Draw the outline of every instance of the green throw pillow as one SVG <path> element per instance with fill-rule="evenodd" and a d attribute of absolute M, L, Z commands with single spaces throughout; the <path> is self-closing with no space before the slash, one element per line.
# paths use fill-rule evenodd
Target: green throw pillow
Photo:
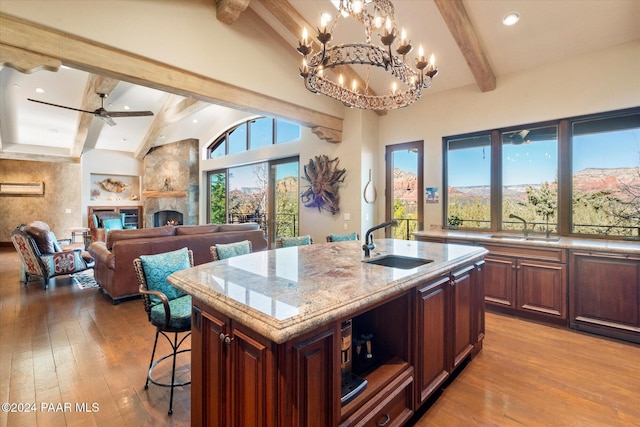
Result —
<path fill-rule="evenodd" d="M 291 247 L 296 246 L 307 245 L 311 244 L 311 239 L 310 235 L 304 235 L 306 236 L 290 237 L 281 237 L 282 247 Z"/>
<path fill-rule="evenodd" d="M 248 240 L 227 244 L 215 244 L 219 259 L 225 259 L 240 255 L 249 254 L 250 252 L 250 245 Z"/>
<path fill-rule="evenodd" d="M 177 271 L 192 267 L 191 266 L 187 247 L 178 250 L 155 255 L 141 255 L 140 258 L 149 290 L 154 290 L 162 292 L 170 301 L 187 294 L 182 291 L 175 288 L 166 281 L 167 277 L 171 274 Z M 161 300 L 151 294 L 151 300 L 153 306 L 161 302 Z"/>
<path fill-rule="evenodd" d="M 107 219 L 103 220 L 103 225 L 104 227 L 107 231 L 112 230 L 119 230 L 123 229 L 122 221 L 118 218 L 113 218 L 115 219 Z"/>
<path fill-rule="evenodd" d="M 331 242 L 351 241 L 358 240 L 358 236 L 356 232 L 349 234 L 330 234 L 330 238 Z"/>

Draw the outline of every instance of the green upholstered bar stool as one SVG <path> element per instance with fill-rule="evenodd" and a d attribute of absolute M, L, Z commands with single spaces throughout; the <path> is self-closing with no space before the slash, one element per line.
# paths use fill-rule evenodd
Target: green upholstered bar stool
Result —
<path fill-rule="evenodd" d="M 304 236 L 288 237 L 279 237 L 275 239 L 276 248 L 291 247 L 297 246 L 301 246 L 313 244 L 313 241 L 310 235 L 302 235 Z"/>
<path fill-rule="evenodd" d="M 210 251 L 213 261 L 216 261 L 229 258 L 236 256 L 247 254 L 251 253 L 252 249 L 251 241 L 247 240 L 238 242 L 226 244 L 220 244 L 214 245 L 210 247 Z"/>
<path fill-rule="evenodd" d="M 176 358 L 178 354 L 190 351 L 192 349 L 179 349 L 191 332 L 191 312 L 192 302 L 190 296 L 170 285 L 166 280 L 171 273 L 188 268 L 193 267 L 193 251 L 183 248 L 178 250 L 160 254 L 140 256 L 133 261 L 139 288 L 149 320 L 156 328 L 156 335 L 146 380 L 145 389 L 149 388 L 149 382 L 159 386 L 171 388 L 169 408 L 168 414 L 173 413 L 173 396 L 175 387 L 189 385 L 191 381 L 176 382 Z M 153 371 L 157 365 L 168 358 L 172 358 L 171 383 L 160 382 L 153 377 Z M 154 361 L 159 335 L 164 336 L 172 347 L 172 352 Z M 179 337 L 180 333 L 185 333 L 180 340 Z M 168 334 L 173 334 L 172 340 Z"/>
<path fill-rule="evenodd" d="M 351 241 L 355 241 L 359 240 L 359 234 L 356 232 L 352 233 L 344 234 L 336 234 L 332 233 L 326 236 L 326 241 L 329 242 Z"/>

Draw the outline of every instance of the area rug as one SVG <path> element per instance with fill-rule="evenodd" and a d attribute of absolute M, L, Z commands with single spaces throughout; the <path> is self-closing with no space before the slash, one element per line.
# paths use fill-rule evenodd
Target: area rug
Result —
<path fill-rule="evenodd" d="M 78 286 L 81 289 L 95 288 L 99 287 L 98 283 L 95 281 L 93 269 L 89 269 L 72 275 L 73 281 L 77 287 Z"/>

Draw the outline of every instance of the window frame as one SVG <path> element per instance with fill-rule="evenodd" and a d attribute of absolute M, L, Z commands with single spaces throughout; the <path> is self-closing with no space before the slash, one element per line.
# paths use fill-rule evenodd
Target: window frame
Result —
<path fill-rule="evenodd" d="M 449 202 L 448 193 L 448 144 L 450 140 L 489 135 L 491 139 L 491 172 L 490 205 L 491 225 L 490 229 L 458 227 L 463 230 L 478 232 L 502 232 L 502 180 L 502 134 L 526 128 L 536 128 L 550 126 L 557 126 L 558 134 L 558 184 L 557 235 L 565 237 L 574 237 L 598 239 L 623 240 L 624 236 L 577 233 L 572 232 L 573 189 L 572 170 L 572 154 L 573 144 L 571 131 L 573 123 L 585 121 L 640 114 L 640 107 L 633 107 L 624 109 L 532 123 L 523 124 L 487 130 L 446 136 L 442 138 L 443 162 L 443 192 L 442 196 L 443 204 L 441 213 L 443 228 L 447 229 L 447 215 Z"/>

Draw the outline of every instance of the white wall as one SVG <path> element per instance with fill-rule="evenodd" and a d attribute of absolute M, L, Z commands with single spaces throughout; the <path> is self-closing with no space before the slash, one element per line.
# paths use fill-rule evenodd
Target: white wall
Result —
<path fill-rule="evenodd" d="M 442 138 L 446 136 L 587 114 L 640 106 L 640 40 L 605 50 L 567 59 L 563 61 L 518 73 L 514 73 L 498 79 L 496 90 L 483 93 L 474 85 L 444 92 L 423 95 L 422 99 L 407 109 L 392 112 L 380 119 L 380 145 L 378 151 L 379 168 L 384 166 L 383 154 L 385 145 L 424 139 L 424 183 L 425 187 L 438 186 L 441 194 L 446 190 L 442 188 Z M 424 228 L 442 225 L 442 204 L 425 204 Z M 377 176 L 378 190 L 384 189 L 384 176 Z M 385 206 L 376 206 L 378 217 L 383 219 Z"/>

